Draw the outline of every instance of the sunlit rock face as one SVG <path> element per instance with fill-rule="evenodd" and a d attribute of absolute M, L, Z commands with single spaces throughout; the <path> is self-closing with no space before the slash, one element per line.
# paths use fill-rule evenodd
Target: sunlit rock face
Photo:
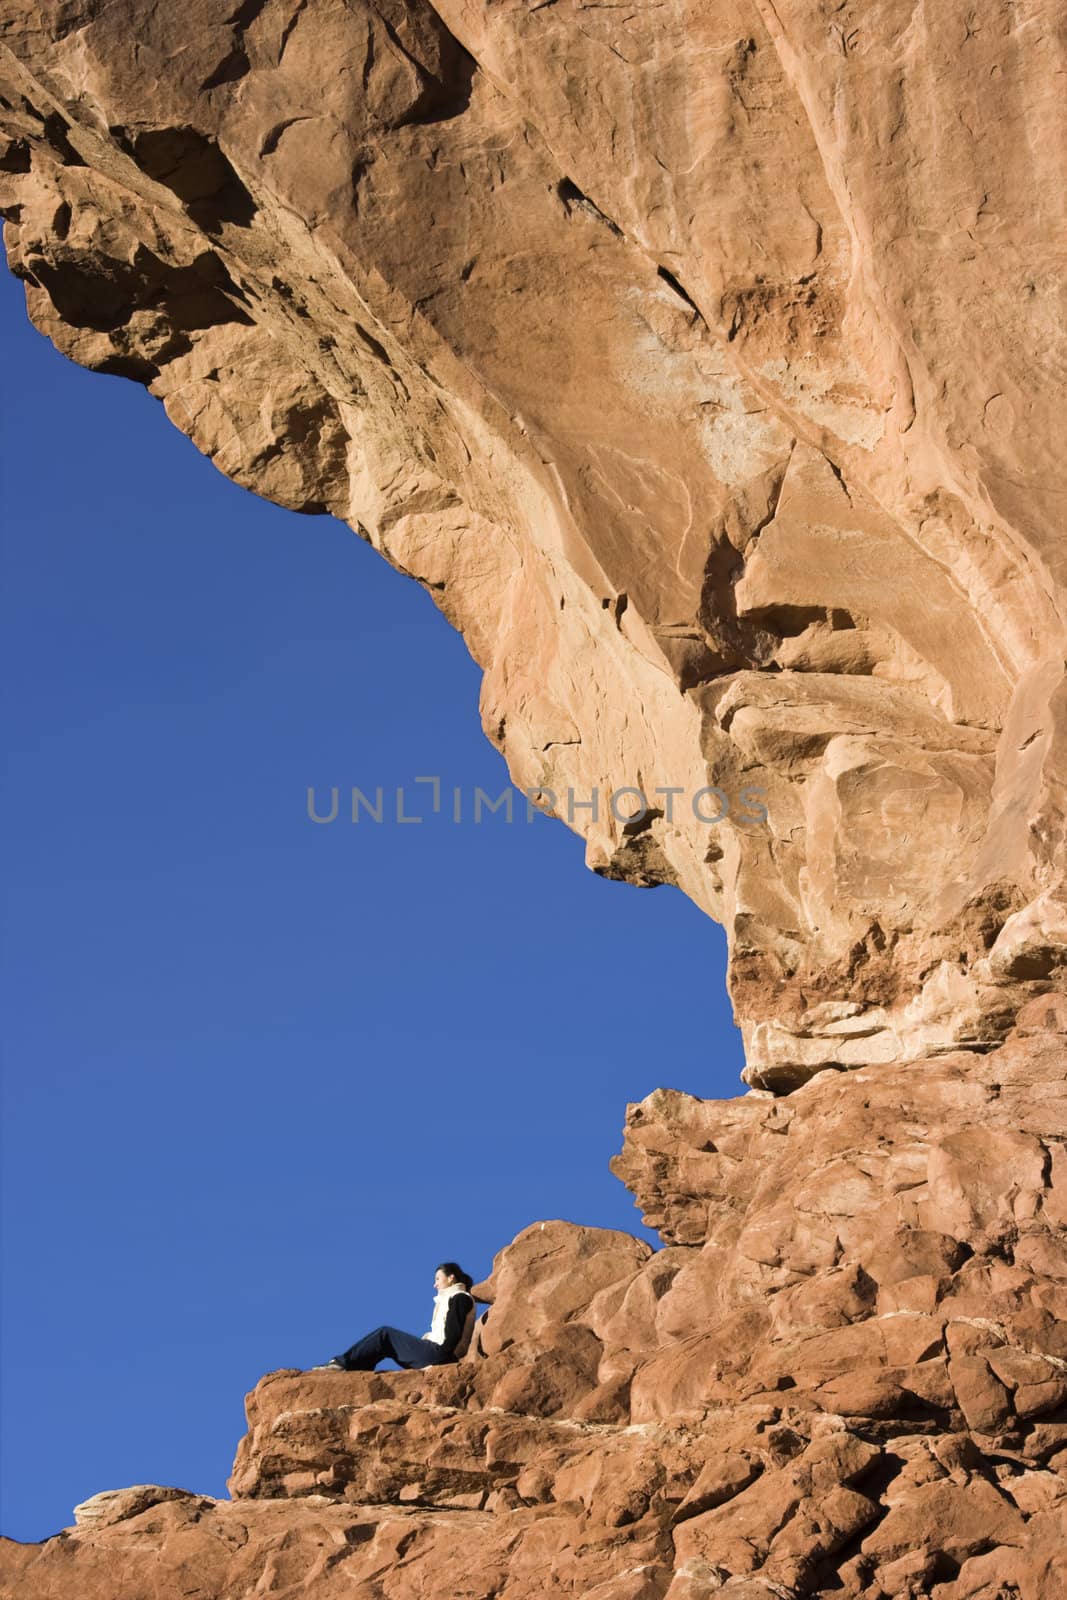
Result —
<path fill-rule="evenodd" d="M 586 838 L 590 867 L 638 885 L 674 884 L 728 929 L 731 995 L 746 1038 L 750 1094 L 717 1104 L 664 1088 L 630 1110 L 615 1167 L 665 1246 L 561 1221 L 534 1223 L 496 1257 L 478 1346 L 458 1365 L 419 1374 L 272 1373 L 253 1391 L 226 1501 L 144 1484 L 92 1497 L 58 1539 L 0 1549 L 5 1596 L 311 1596 L 384 1600 L 759 1600 L 809 1597 L 1060 1600 L 1067 1589 L 1067 1076 L 1063 461 L 1064 42 L 1052 0 L 920 6 L 913 0 L 726 0 L 699 8 L 381 0 L 0 1 L 4 241 L 36 324 L 75 361 L 141 381 L 221 471 L 282 506 L 337 515 L 431 593 L 483 669 L 482 721 L 518 784 Z"/>
<path fill-rule="evenodd" d="M 36 1547 L 0 1543 L 0 1591 L 16 1600 L 113 1600 L 116 1595 L 242 1600 L 250 1594 L 356 1600 L 769 1600 L 1063 1600 L 1067 1574 L 1067 1003 L 1055 996 L 1030 1003 L 1000 1048 L 817 1076 L 785 1098 L 761 1090 L 719 1104 L 662 1089 L 628 1110 L 624 1149 L 613 1164 L 666 1244 L 659 1251 L 624 1233 L 558 1221 L 535 1222 L 498 1253 L 491 1276 L 474 1290 L 489 1306 L 471 1351 L 458 1363 L 419 1372 L 278 1371 L 247 1395 L 248 1431 L 239 1444 L 226 1500 L 145 1484 L 96 1495 L 75 1509 L 74 1527 Z"/>
<path fill-rule="evenodd" d="M 77 362 L 142 381 L 221 471 L 285 507 L 334 513 L 430 591 L 484 670 L 481 716 L 517 784 L 585 836 L 590 867 L 643 885 L 673 883 L 728 929 L 732 991 L 754 1085 L 788 1089 L 827 1064 L 850 1068 L 1000 1040 L 1022 1000 L 1064 977 L 1064 654 L 1062 203 L 1064 50 L 1051 0 L 918 7 L 912 0 L 726 0 L 712 7 L 601 8 L 573 2 L 225 0 L 151 6 L 144 0 L 2 0 L 5 244 L 37 325 Z"/>

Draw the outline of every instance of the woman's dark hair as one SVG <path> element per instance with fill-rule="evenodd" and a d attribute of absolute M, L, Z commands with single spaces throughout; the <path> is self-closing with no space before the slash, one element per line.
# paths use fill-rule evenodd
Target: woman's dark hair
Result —
<path fill-rule="evenodd" d="M 466 1290 L 470 1290 L 474 1281 L 471 1276 L 467 1273 L 455 1262 L 448 1261 L 440 1263 L 435 1270 L 440 1271 L 460 1281 Z"/>

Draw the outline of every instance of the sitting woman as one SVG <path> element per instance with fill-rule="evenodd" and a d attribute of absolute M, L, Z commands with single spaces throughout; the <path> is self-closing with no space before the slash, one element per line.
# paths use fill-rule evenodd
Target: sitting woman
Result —
<path fill-rule="evenodd" d="M 470 1290 L 473 1280 L 456 1262 L 445 1262 L 437 1267 L 434 1278 L 436 1292 L 431 1329 L 420 1338 L 391 1326 L 380 1326 L 360 1339 L 342 1354 L 319 1365 L 311 1370 L 373 1370 L 379 1361 L 389 1358 L 405 1369 L 420 1368 L 457 1361 L 469 1349 L 476 1318 L 475 1302 Z"/>

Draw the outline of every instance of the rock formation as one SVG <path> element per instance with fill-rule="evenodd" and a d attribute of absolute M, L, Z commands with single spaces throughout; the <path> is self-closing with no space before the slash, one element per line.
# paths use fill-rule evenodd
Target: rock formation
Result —
<path fill-rule="evenodd" d="M 104 1593 L 119 1566 L 144 1595 L 591 1596 L 612 1600 L 831 1593 L 1052 1600 L 1067 1591 L 1067 1257 L 1065 1253 L 1064 976 L 1067 969 L 1063 321 L 1064 36 L 1053 1 L 729 0 L 703 7 L 418 0 L 0 0 L 0 197 L 7 249 L 35 323 L 74 361 L 142 382 L 221 471 L 285 507 L 336 514 L 431 593 L 483 669 L 482 721 L 518 784 L 585 837 L 592 870 L 641 885 L 674 884 L 727 927 L 732 1001 L 746 1040 L 748 1096 L 716 1106 L 665 1090 L 631 1111 L 618 1169 L 667 1243 L 662 1251 L 564 1224 L 534 1225 L 497 1259 L 481 1355 L 433 1375 L 271 1375 L 254 1394 L 229 1503 L 144 1486 L 89 1501 L 74 1532 L 3 1556 L 21 1594 Z M 520 1320 L 515 1276 L 539 1283 L 539 1323 Z"/>
<path fill-rule="evenodd" d="M 109 1596 L 121 1571 L 123 1600 L 194 1593 L 206 1600 L 265 1594 L 332 1600 L 538 1600 L 543 1595 L 635 1600 L 936 1596 L 938 1600 L 1063 1600 L 1067 1571 L 1067 1003 L 1059 997 L 1031 1002 L 1001 1048 L 818 1077 L 785 1098 L 759 1091 L 718 1105 L 664 1089 L 630 1109 L 618 1170 L 667 1244 L 657 1252 L 632 1236 L 557 1222 L 535 1223 L 501 1252 L 480 1295 L 492 1301 L 476 1351 L 458 1364 L 417 1373 L 274 1372 L 248 1398 L 249 1431 L 239 1448 L 228 1502 L 147 1486 L 99 1495 L 77 1510 L 77 1526 L 40 1546 L 6 1546 L 7 1596 L 43 1600 Z"/>
<path fill-rule="evenodd" d="M 515 778 L 587 837 L 590 866 L 643 884 L 673 882 L 726 926 L 750 1082 L 784 1088 L 827 1064 L 851 1066 L 997 1042 L 1021 1001 L 1065 959 L 1062 381 L 1063 45 L 1052 0 L 946 1 L 933 19 L 911 0 L 861 7 L 848 0 L 729 0 L 710 8 L 462 3 L 458 0 L 192 0 L 178 7 L 137 0 L 3 0 L 4 240 L 36 323 L 75 361 L 142 381 L 219 469 L 283 506 L 335 513 L 430 590 L 484 669 L 482 719 Z M 763 790 L 766 823 L 741 800 L 744 788 Z"/>

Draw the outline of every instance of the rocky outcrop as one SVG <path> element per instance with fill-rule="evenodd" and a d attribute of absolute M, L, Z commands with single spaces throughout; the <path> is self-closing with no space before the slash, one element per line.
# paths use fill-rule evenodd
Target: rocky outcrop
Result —
<path fill-rule="evenodd" d="M 1056 224 L 1063 185 L 1063 43 L 1050 0 L 949 1 L 930 16 L 911 1 L 735 0 L 701 9 L 414 0 L 191 0 L 180 8 L 134 0 L 2 0 L 0 31 L 4 241 L 35 321 L 73 360 L 143 382 L 219 469 L 282 506 L 335 513 L 431 592 L 483 668 L 482 720 L 519 786 L 585 836 L 590 867 L 643 885 L 675 883 L 728 929 L 731 989 L 756 1086 L 789 1088 L 825 1065 L 860 1066 L 997 1043 L 1022 1002 L 1062 976 L 1067 943 L 1064 854 L 1063 326 Z"/>
<path fill-rule="evenodd" d="M 741 0 L 632 9 L 561 0 L 187 0 L 0 0 L 0 196 L 6 248 L 35 322 L 72 360 L 143 383 L 220 470 L 283 507 L 338 516 L 431 594 L 483 669 L 481 719 L 519 787 L 585 837 L 592 870 L 642 886 L 675 884 L 728 930 L 731 997 L 746 1040 L 748 1096 L 716 1104 L 664 1088 L 630 1111 L 618 1171 L 665 1247 L 560 1222 L 534 1224 L 497 1257 L 476 1353 L 430 1374 L 271 1373 L 251 1395 L 228 1502 L 146 1485 L 96 1496 L 54 1540 L 2 1549 L 3 1592 L 22 1597 L 311 1595 L 423 1600 L 703 1600 L 704 1596 L 1059 1600 L 1067 1588 L 1067 893 L 1062 391 L 1063 36 L 1051 0 L 915 1 Z"/>
<path fill-rule="evenodd" d="M 77 1510 L 77 1526 L 40 1547 L 7 1547 L 8 1592 L 40 1600 L 101 1593 L 120 1567 L 130 1596 L 196 1592 L 205 1600 L 257 1594 L 531 1600 L 544 1594 L 614 1600 L 823 1597 L 1060 1600 L 1067 1578 L 1067 1006 L 1044 1000 L 1029 1007 L 1001 1049 L 848 1074 L 822 1073 L 785 1099 L 758 1092 L 720 1104 L 661 1089 L 630 1111 L 618 1169 L 668 1243 L 658 1252 L 630 1236 L 558 1222 L 534 1223 L 500 1254 L 479 1296 L 491 1301 L 475 1350 L 459 1364 L 420 1373 L 271 1373 L 253 1391 L 226 1502 L 144 1486 L 97 1497 Z"/>

